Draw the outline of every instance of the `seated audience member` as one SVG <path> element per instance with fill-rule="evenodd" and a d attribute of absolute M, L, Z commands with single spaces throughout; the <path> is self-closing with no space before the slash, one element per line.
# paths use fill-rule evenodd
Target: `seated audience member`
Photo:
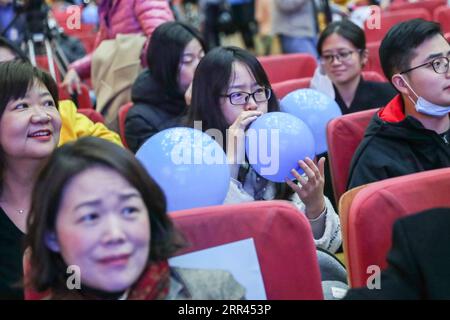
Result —
<path fill-rule="evenodd" d="M 400 94 L 394 98 L 372 118 L 363 140 L 353 156 L 349 177 L 348 189 L 372 182 L 403 175 L 450 166 L 450 121 L 449 117 L 450 107 L 450 89 L 449 66 L 450 45 L 442 34 L 439 24 L 421 19 L 416 19 L 400 23 L 391 28 L 382 41 L 379 52 L 384 73 Z"/>
<path fill-rule="evenodd" d="M 166 210 L 165 196 L 160 188 L 130 152 L 112 143 L 90 136 L 65 145 L 55 151 L 40 174 L 33 192 L 31 212 L 27 222 L 28 231 L 26 244 L 29 248 L 30 273 L 26 283 L 40 291 L 49 291 L 48 299 L 136 299 L 140 300 L 163 299 L 244 299 L 244 290 L 227 271 L 169 267 L 167 259 L 184 245 L 183 240 L 174 227 Z M 68 289 L 68 266 L 78 266 L 81 286 L 75 289 Z"/>
<path fill-rule="evenodd" d="M 394 224 L 392 246 L 387 258 L 388 264 L 387 269 L 382 271 L 380 281 L 381 285 L 379 289 L 358 288 L 349 290 L 345 298 L 352 299 L 450 299 L 450 255 L 448 244 L 450 240 L 450 208 L 438 208 L 425 211 L 418 214 L 400 219 Z"/>
<path fill-rule="evenodd" d="M 74 140 L 83 136 L 96 136 L 113 142 L 122 145 L 120 137 L 118 134 L 110 130 L 103 123 L 94 123 L 87 117 L 81 113 L 77 112 L 77 108 L 73 102 L 69 100 L 59 101 L 58 108 L 62 122 L 61 134 L 59 144 L 61 145 L 68 141 Z M 5 61 L 18 60 L 25 62 L 30 62 L 26 56 L 22 51 L 7 40 L 1 37 L 0 38 L 0 63 Z"/>
<path fill-rule="evenodd" d="M 366 48 L 366 43 L 364 31 L 349 20 L 343 20 L 329 24 L 319 37 L 317 48 L 320 56 L 321 68 L 329 79 L 316 73 L 316 77 L 324 77 L 326 84 L 328 81 L 331 93 L 325 92 L 333 97 L 341 109 L 342 114 L 346 114 L 384 106 L 397 94 L 391 84 L 387 83 L 368 81 L 364 80 L 362 76 L 362 70 L 368 59 L 368 52 Z M 315 89 L 322 91 L 320 87 Z"/>
<path fill-rule="evenodd" d="M 95 125 L 87 118 L 79 116 L 71 102 L 67 101 L 62 102 L 61 115 L 58 111 L 58 91 L 56 83 L 50 75 L 34 67 L 30 63 L 21 61 L 0 62 L 0 121 L 0 273 L 0 298 L 13 299 L 23 299 L 23 291 L 19 285 L 22 274 L 23 238 L 26 231 L 25 222 L 29 211 L 31 191 L 39 171 L 53 150 L 63 142 L 73 140 L 82 135 L 93 134 L 116 143 L 120 145 L 120 139 L 104 127 Z"/>
<path fill-rule="evenodd" d="M 156 27 L 165 22 L 173 20 L 173 14 L 170 8 L 169 2 L 165 0 L 102 0 L 98 9 L 100 23 L 95 44 L 95 48 L 99 47 L 103 40 L 115 39 L 118 34 L 144 34 L 149 40 Z M 75 86 L 80 94 L 80 76 L 82 79 L 90 77 L 93 52 L 84 57 L 75 61 L 69 65 L 69 69 L 64 78 L 63 83 L 71 94 Z"/>
<path fill-rule="evenodd" d="M 257 200 L 264 200 L 283 199 L 290 200 L 298 207 L 300 211 L 305 213 L 311 224 L 315 240 L 316 246 L 332 253 L 336 252 L 341 243 L 341 236 L 339 219 L 329 200 L 323 195 L 324 181 L 324 159 L 320 159 L 316 165 L 310 158 L 300 159 L 299 165 L 305 172 L 306 176 L 300 176 L 297 171 L 293 170 L 294 175 L 298 181 L 298 185 L 287 178 L 286 183 L 273 183 L 258 175 L 251 167 L 245 159 L 244 142 L 246 128 L 263 113 L 279 111 L 278 101 L 272 90 L 266 74 L 260 63 L 253 55 L 242 49 L 235 47 L 214 48 L 200 62 L 195 73 L 192 88 L 192 102 L 189 108 L 186 123 L 194 127 L 194 121 L 201 121 L 203 131 L 210 129 L 218 129 L 225 138 L 224 150 L 229 141 L 236 141 L 235 145 L 242 147 L 241 151 L 230 147 L 225 151 L 231 167 L 231 175 L 232 179 L 225 203 L 238 203 Z"/>
<path fill-rule="evenodd" d="M 0 62 L 0 209 L 0 298 L 13 299 L 23 299 L 23 291 L 18 285 L 22 275 L 23 237 L 26 230 L 26 218 L 29 212 L 32 189 L 40 169 L 57 146 L 59 141 L 61 124 L 61 118 L 57 108 L 58 94 L 57 86 L 51 76 L 27 63 L 18 61 Z"/>
<path fill-rule="evenodd" d="M 134 104 L 127 114 L 125 126 L 125 137 L 129 148 L 134 152 L 149 138 L 160 131 L 175 126 L 178 122 L 180 117 L 186 112 L 187 108 L 184 96 L 186 91 L 190 85 L 196 68 L 200 60 L 204 56 L 206 48 L 198 32 L 186 24 L 178 22 L 166 22 L 154 30 L 147 54 L 147 61 L 149 68 L 139 75 L 132 88 L 132 100 Z"/>

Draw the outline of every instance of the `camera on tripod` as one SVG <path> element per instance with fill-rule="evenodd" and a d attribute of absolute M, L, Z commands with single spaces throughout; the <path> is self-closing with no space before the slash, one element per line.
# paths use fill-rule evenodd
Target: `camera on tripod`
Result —
<path fill-rule="evenodd" d="M 26 45 L 29 58 L 33 65 L 37 65 L 36 60 L 36 56 L 46 56 L 49 70 L 54 79 L 56 80 L 56 66 L 61 74 L 66 72 L 68 64 L 67 59 L 58 44 L 57 40 L 60 34 L 57 27 L 56 23 L 49 24 L 48 14 L 50 10 L 44 0 L 13 0 L 12 3 L 16 16 L 15 20 L 21 15 L 25 16 L 25 20 L 24 41 Z"/>

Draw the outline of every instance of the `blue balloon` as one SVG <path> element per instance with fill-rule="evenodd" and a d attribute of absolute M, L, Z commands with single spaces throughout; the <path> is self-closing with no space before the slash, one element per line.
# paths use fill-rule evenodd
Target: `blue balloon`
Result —
<path fill-rule="evenodd" d="M 322 93 L 312 89 L 300 89 L 287 94 L 280 102 L 281 111 L 286 112 L 295 116 L 304 121 L 308 126 L 313 134 L 316 145 L 316 154 L 320 154 L 327 151 L 326 127 L 328 122 L 333 119 L 342 115 L 341 111 L 338 105 L 334 100 Z"/>
<path fill-rule="evenodd" d="M 259 117 L 252 123 L 246 132 L 245 146 L 247 158 L 250 164 L 255 171 L 262 176 L 267 179 L 274 182 L 284 182 L 286 177 L 294 179 L 291 170 L 296 168 L 301 175 L 303 172 L 298 165 L 298 161 L 309 157 L 313 159 L 315 152 L 313 135 L 306 124 L 301 120 L 294 116 L 287 113 L 279 112 L 270 112 Z"/>
<path fill-rule="evenodd" d="M 137 152 L 136 156 L 141 162 L 149 173 L 160 186 L 165 193 L 169 212 L 179 210 L 222 204 L 228 191 L 230 180 L 230 171 L 225 154 L 221 146 L 208 135 L 196 129 L 182 127 L 167 129 L 156 134 L 146 141 Z"/>

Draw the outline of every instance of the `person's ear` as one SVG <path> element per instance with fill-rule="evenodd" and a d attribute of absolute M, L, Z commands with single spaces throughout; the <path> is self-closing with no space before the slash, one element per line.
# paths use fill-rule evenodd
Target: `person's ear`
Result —
<path fill-rule="evenodd" d="M 369 55 L 369 51 L 366 49 L 364 49 L 361 53 L 361 62 L 362 68 L 364 68 L 368 61 Z"/>
<path fill-rule="evenodd" d="M 50 231 L 46 232 L 44 238 L 46 246 L 52 251 L 55 252 L 60 252 L 60 247 L 55 232 L 48 232 Z"/>
<path fill-rule="evenodd" d="M 405 80 L 404 76 L 400 75 L 401 74 L 395 73 L 391 78 L 392 83 L 397 90 L 401 93 L 407 95 L 411 94 L 410 93 L 410 90 Z"/>

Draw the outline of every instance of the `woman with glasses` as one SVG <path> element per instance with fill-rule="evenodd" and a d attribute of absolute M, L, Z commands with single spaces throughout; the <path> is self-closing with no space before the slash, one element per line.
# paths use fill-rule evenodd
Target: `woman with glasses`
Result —
<path fill-rule="evenodd" d="M 196 67 L 206 51 L 206 47 L 198 31 L 184 23 L 176 22 L 166 22 L 154 30 L 147 54 L 147 63 L 149 68 L 139 75 L 132 88 L 132 101 L 134 105 L 128 113 L 126 118 L 125 135 L 128 147 L 134 152 L 149 138 L 160 131 L 174 126 L 178 123 L 179 117 L 186 113 L 187 106 L 184 96 L 192 81 Z"/>
<path fill-rule="evenodd" d="M 192 102 L 187 115 L 187 124 L 197 127 L 196 121 L 201 121 L 202 131 L 214 129 L 220 131 L 226 140 L 224 147 L 231 169 L 232 180 L 225 203 L 237 203 L 256 200 L 263 200 L 284 199 L 289 200 L 298 207 L 300 211 L 305 213 L 311 224 L 315 240 L 316 246 L 331 252 L 335 252 L 341 244 L 341 236 L 339 219 L 330 202 L 323 194 L 324 180 L 324 158 L 320 159 L 317 164 L 310 159 L 299 159 L 299 165 L 306 172 L 306 176 L 301 176 L 294 170 L 293 174 L 297 177 L 298 185 L 289 181 L 287 184 L 270 182 L 256 173 L 249 165 L 245 158 L 244 143 L 245 130 L 256 119 L 263 114 L 269 112 L 279 111 L 278 101 L 272 90 L 266 74 L 259 62 L 253 55 L 242 49 L 235 47 L 216 48 L 207 54 L 199 64 L 195 73 L 192 88 Z M 225 147 L 229 145 L 238 147 Z"/>
<path fill-rule="evenodd" d="M 395 96 L 396 92 L 392 86 L 388 83 L 373 82 L 364 80 L 362 76 L 362 70 L 368 59 L 368 53 L 366 46 L 364 31 L 355 24 L 348 20 L 344 20 L 331 23 L 322 33 L 319 38 L 317 47 L 320 58 L 320 67 L 322 71 L 331 80 L 333 88 L 327 92 L 330 95 L 336 100 L 343 114 L 346 114 L 383 106 Z M 312 82 L 321 76 L 316 74 L 316 78 Z M 321 88 L 316 87 L 314 88 L 321 91 Z"/>

